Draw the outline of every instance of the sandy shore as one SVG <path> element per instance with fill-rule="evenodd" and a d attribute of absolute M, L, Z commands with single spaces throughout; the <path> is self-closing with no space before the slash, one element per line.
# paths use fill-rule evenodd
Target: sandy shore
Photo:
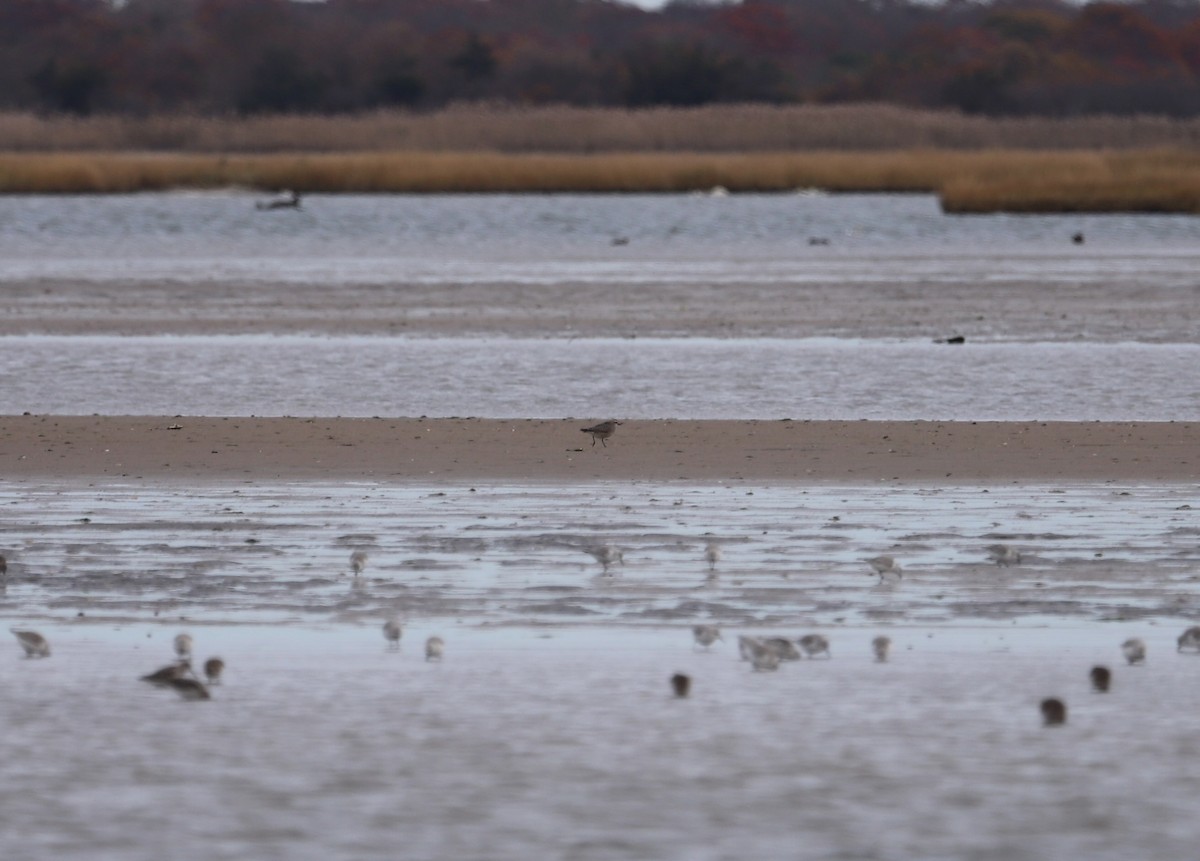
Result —
<path fill-rule="evenodd" d="M 1200 479 L 1200 423 L 1026 423 L 818 421 L 625 421 L 605 448 L 578 429 L 600 419 L 529 420 L 384 418 L 82 417 L 24 415 L 0 417 L 0 473 L 9 481 L 41 479 L 268 480 L 409 482 L 560 481 L 633 480 L 718 482 L 742 480 L 759 483 L 892 481 L 935 484 L 1078 481 L 1097 482 L 1186 482 Z"/>

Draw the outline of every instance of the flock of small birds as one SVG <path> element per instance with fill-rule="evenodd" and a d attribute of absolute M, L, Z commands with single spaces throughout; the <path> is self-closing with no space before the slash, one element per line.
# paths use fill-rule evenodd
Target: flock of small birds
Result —
<path fill-rule="evenodd" d="M 823 656 L 828 660 L 832 657 L 828 639 L 821 634 L 806 634 L 793 641 L 783 637 L 758 637 L 743 635 L 738 636 L 738 646 L 741 660 L 750 662 L 755 671 L 776 671 L 781 662 L 792 661 Z M 1061 699 L 1051 697 L 1041 701 L 1039 707 L 1045 726 L 1057 726 L 1067 723 L 1067 706 Z M 692 628 L 694 646 L 708 651 L 715 642 L 723 641 L 719 628 L 713 625 L 697 625 Z M 1146 645 L 1140 638 L 1129 638 L 1120 645 L 1123 656 L 1130 665 L 1144 664 L 1146 657 Z M 1177 652 L 1191 652 L 1200 654 L 1200 626 L 1193 626 L 1186 629 L 1177 639 Z M 1100 665 L 1090 668 L 1089 677 L 1093 690 L 1099 693 L 1108 693 L 1112 680 L 1111 670 Z M 878 635 L 871 640 L 871 649 L 877 663 L 888 662 L 892 643 L 888 636 Z M 676 698 L 686 698 L 691 692 L 691 679 L 686 674 L 676 673 L 670 679 L 671 688 Z"/>

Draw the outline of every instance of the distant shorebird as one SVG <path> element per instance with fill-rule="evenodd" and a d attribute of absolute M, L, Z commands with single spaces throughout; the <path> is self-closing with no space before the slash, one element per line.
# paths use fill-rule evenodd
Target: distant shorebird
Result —
<path fill-rule="evenodd" d="M 1193 626 L 1185 630 L 1177 639 L 1177 651 L 1181 652 L 1185 650 L 1190 650 L 1200 652 L 1200 626 Z"/>
<path fill-rule="evenodd" d="M 354 550 L 350 557 L 350 567 L 354 576 L 357 577 L 362 573 L 366 566 L 369 558 L 367 553 L 362 550 Z"/>
<path fill-rule="evenodd" d="M 801 659 L 801 653 L 791 641 L 783 637 L 770 637 L 761 639 L 761 644 L 773 652 L 782 661 L 793 661 Z"/>
<path fill-rule="evenodd" d="M 864 560 L 871 568 L 874 573 L 879 576 L 879 583 L 895 583 L 902 579 L 902 568 L 891 555 L 882 555 Z"/>
<path fill-rule="evenodd" d="M 211 695 L 205 685 L 196 679 L 187 677 L 178 677 L 170 680 L 166 685 L 174 689 L 183 699 L 192 701 L 205 700 L 211 699 Z"/>
<path fill-rule="evenodd" d="M 609 420 L 580 430 L 583 432 L 591 434 L 593 448 L 598 438 L 604 447 L 607 445 L 606 440 L 614 435 L 616 427 L 624 423 L 616 420 Z"/>
<path fill-rule="evenodd" d="M 715 571 L 715 567 L 722 557 L 722 553 L 720 545 L 715 541 L 708 541 L 705 547 L 704 558 L 708 563 L 710 571 Z"/>
<path fill-rule="evenodd" d="M 175 636 L 173 643 L 176 654 L 181 658 L 191 658 L 193 642 L 192 636 L 186 633 L 182 633 Z"/>
<path fill-rule="evenodd" d="M 583 548 L 585 552 L 592 556 L 595 560 L 601 564 L 605 575 L 609 573 L 610 566 L 618 562 L 624 565 L 623 552 L 613 545 L 607 543 L 606 545 L 592 546 Z"/>
<path fill-rule="evenodd" d="M 173 680 L 189 676 L 192 672 L 190 662 L 184 658 L 172 664 L 163 667 L 149 674 L 140 677 L 140 680 L 156 686 L 169 686 Z"/>
<path fill-rule="evenodd" d="M 1129 664 L 1131 665 L 1144 663 L 1146 655 L 1146 648 L 1144 642 L 1138 638 L 1132 638 L 1125 641 L 1121 646 L 1123 654 Z"/>
<path fill-rule="evenodd" d="M 814 658 L 820 654 L 824 654 L 826 658 L 831 658 L 830 646 L 826 637 L 818 634 L 809 634 L 801 637 L 796 641 L 807 657 Z"/>
<path fill-rule="evenodd" d="M 1067 718 L 1067 709 L 1065 704 L 1060 700 L 1056 698 L 1046 698 L 1040 704 L 1040 710 L 1043 717 L 1044 726 L 1056 726 L 1064 724 Z"/>
<path fill-rule="evenodd" d="M 27 658 L 45 658 L 50 656 L 50 648 L 47 640 L 39 633 L 32 631 L 25 631 L 10 629 L 24 650 Z"/>
<path fill-rule="evenodd" d="M 1021 555 L 1019 551 L 1009 545 L 1003 544 L 993 544 L 986 548 L 989 560 L 1000 566 L 1009 566 L 1021 563 Z"/>
<path fill-rule="evenodd" d="M 1094 666 L 1089 673 L 1089 678 L 1093 688 L 1097 692 L 1108 692 L 1111 681 L 1111 673 L 1107 667 L 1101 666 Z"/>
<path fill-rule="evenodd" d="M 299 209 L 301 204 L 301 196 L 294 190 L 286 193 L 288 196 L 265 201 L 256 202 L 256 209 L 261 211 L 287 209 Z"/>
<path fill-rule="evenodd" d="M 689 695 L 691 682 L 690 676 L 680 673 L 675 673 L 670 680 L 674 695 L 678 698 L 685 698 Z"/>
<path fill-rule="evenodd" d="M 220 683 L 220 679 L 225 665 L 223 660 L 217 657 L 214 657 L 207 660 L 203 667 L 205 675 L 209 685 L 215 685 Z"/>
<path fill-rule="evenodd" d="M 7 561 L 5 556 L 0 555 L 0 578 L 6 577 L 7 573 Z"/>
<path fill-rule="evenodd" d="M 764 642 L 750 637 L 750 660 L 755 671 L 770 671 L 777 670 L 780 662 L 780 655 Z"/>
<path fill-rule="evenodd" d="M 403 631 L 401 623 L 395 619 L 390 619 L 384 623 L 382 628 L 384 637 L 388 642 L 388 649 L 398 650 Z"/>
<path fill-rule="evenodd" d="M 877 662 L 885 662 L 888 660 L 891 644 L 890 638 L 886 636 L 877 636 L 872 641 L 872 650 Z"/>
<path fill-rule="evenodd" d="M 425 647 L 425 651 L 426 661 L 442 660 L 444 650 L 444 640 L 438 636 L 431 636 L 426 640 Z"/>
<path fill-rule="evenodd" d="M 718 627 L 710 625 L 698 625 L 693 627 L 694 647 L 699 646 L 707 650 L 718 640 L 723 641 Z"/>
<path fill-rule="evenodd" d="M 740 660 L 747 661 L 752 660 L 755 647 L 762 644 L 759 638 L 743 635 L 739 635 L 738 640 L 738 644 Z"/>

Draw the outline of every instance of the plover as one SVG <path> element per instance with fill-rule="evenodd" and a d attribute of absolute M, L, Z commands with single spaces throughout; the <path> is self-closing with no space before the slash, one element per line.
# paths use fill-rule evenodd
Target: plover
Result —
<path fill-rule="evenodd" d="M 1177 639 L 1177 651 L 1181 652 L 1185 650 L 1190 650 L 1200 652 L 1200 626 L 1193 626 L 1185 630 Z"/>
<path fill-rule="evenodd" d="M 206 660 L 203 669 L 209 685 L 215 685 L 220 683 L 220 678 L 225 665 L 223 660 L 217 656 Z"/>
<path fill-rule="evenodd" d="M 393 649 L 399 649 L 399 645 L 403 632 L 402 624 L 396 619 L 390 619 L 384 623 L 382 628 L 383 634 L 388 643 L 388 648 Z"/>
<path fill-rule="evenodd" d="M 1017 549 L 1005 544 L 993 544 L 986 548 L 989 560 L 1000 566 L 1009 566 L 1021 563 L 1021 554 Z"/>
<path fill-rule="evenodd" d="M 689 694 L 691 681 L 689 676 L 681 673 L 675 673 L 670 680 L 674 695 L 678 698 L 686 698 Z"/>
<path fill-rule="evenodd" d="M 175 636 L 173 643 L 176 654 L 181 658 L 190 658 L 192 650 L 193 640 L 190 634 L 182 633 Z"/>
<path fill-rule="evenodd" d="M 780 656 L 764 642 L 756 640 L 750 640 L 750 660 L 755 671 L 770 671 L 777 670 L 780 662 Z"/>
<path fill-rule="evenodd" d="M 1097 692 L 1108 692 L 1111 681 L 1111 673 L 1107 667 L 1101 666 L 1094 666 L 1089 673 L 1089 678 L 1093 688 Z"/>
<path fill-rule="evenodd" d="M 593 448 L 598 438 L 604 447 L 607 445 L 606 440 L 612 437 L 616 429 L 622 422 L 615 420 L 609 420 L 580 430 L 583 432 L 588 433 L 592 436 L 592 444 Z"/>
<path fill-rule="evenodd" d="M 694 645 L 708 650 L 714 642 L 718 640 L 723 641 L 718 627 L 710 625 L 698 625 L 693 627 Z"/>
<path fill-rule="evenodd" d="M 156 686 L 167 686 L 175 679 L 188 676 L 192 672 L 190 662 L 186 659 L 181 659 L 172 664 L 163 667 L 149 674 L 140 677 L 140 680 Z"/>
<path fill-rule="evenodd" d="M 1121 648 L 1124 656 L 1130 665 L 1145 663 L 1146 649 L 1144 642 L 1138 638 L 1131 638 L 1122 643 Z"/>
<path fill-rule="evenodd" d="M 752 660 L 755 647 L 761 645 L 761 640 L 758 638 L 739 634 L 738 641 L 740 660 L 747 661 Z"/>
<path fill-rule="evenodd" d="M 211 695 L 203 683 L 194 678 L 186 677 L 178 677 L 170 680 L 166 685 L 174 689 L 183 699 L 193 701 L 211 699 Z"/>
<path fill-rule="evenodd" d="M 32 631 L 25 631 L 10 629 L 24 650 L 27 658 L 44 658 L 50 656 L 50 648 L 47 640 L 39 633 Z"/>
<path fill-rule="evenodd" d="M 431 636 L 426 640 L 425 647 L 425 655 L 427 661 L 441 660 L 444 652 L 444 642 L 442 638 L 438 636 Z"/>
<path fill-rule="evenodd" d="M 809 634 L 801 637 L 796 641 L 807 657 L 814 658 L 820 654 L 824 654 L 826 658 L 831 658 L 829 643 L 826 637 L 818 634 Z"/>
<path fill-rule="evenodd" d="M 368 560 L 368 554 L 362 550 L 354 550 L 350 557 L 350 567 L 352 572 L 355 577 L 359 576 L 365 568 Z"/>
<path fill-rule="evenodd" d="M 864 560 L 879 577 L 879 583 L 895 583 L 902 579 L 902 568 L 891 555 L 882 555 Z"/>
<path fill-rule="evenodd" d="M 618 562 L 624 565 L 623 552 L 611 544 L 587 547 L 582 548 L 597 561 L 601 564 L 605 575 L 609 573 L 610 566 Z"/>
<path fill-rule="evenodd" d="M 708 541 L 705 547 L 704 558 L 708 563 L 710 571 L 714 571 L 716 564 L 722 559 L 722 554 L 721 547 L 714 541 Z"/>
<path fill-rule="evenodd" d="M 791 641 L 783 637 L 768 637 L 761 640 L 762 645 L 774 652 L 781 661 L 792 661 L 801 659 L 801 653 Z"/>
<path fill-rule="evenodd" d="M 872 649 L 876 662 L 885 662 L 888 660 L 891 644 L 890 638 L 886 636 L 877 636 L 872 641 Z"/>
<path fill-rule="evenodd" d="M 1055 726 L 1065 724 L 1067 717 L 1067 710 L 1066 706 L 1060 699 L 1054 698 L 1048 698 L 1041 701 L 1040 706 L 1040 710 L 1043 717 L 1044 726 Z"/>

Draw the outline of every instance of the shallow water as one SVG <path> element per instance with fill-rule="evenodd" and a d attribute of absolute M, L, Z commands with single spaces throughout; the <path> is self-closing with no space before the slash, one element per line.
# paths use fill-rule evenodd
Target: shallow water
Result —
<path fill-rule="evenodd" d="M 597 412 L 629 418 L 762 419 L 797 417 L 815 419 L 1153 421 L 1200 419 L 1200 392 L 1194 370 L 1200 362 L 1200 344 L 978 344 L 950 346 L 929 343 L 811 339 L 567 339 L 226 336 L 147 337 L 31 336 L 0 338 L 0 364 L 9 372 L 0 395 L 0 413 L 155 415 L 477 416 L 493 418 L 587 416 Z"/>
<path fill-rule="evenodd" d="M 10 625 L 40 629 L 53 643 L 50 660 L 24 660 L 13 641 L 0 662 L 0 852 L 6 857 L 53 858 L 626 858 L 1185 858 L 1200 835 L 1189 793 L 1197 744 L 1189 716 L 1200 704 L 1200 656 L 1174 653 L 1174 636 L 1198 617 L 1195 489 L 1175 486 L 898 488 L 596 485 L 575 488 L 502 485 L 471 488 L 243 484 L 192 487 L 39 485 L 5 487 L 0 542 L 11 562 L 0 614 Z M 185 628 L 195 636 L 197 661 L 219 653 L 228 668 L 210 703 L 190 703 L 136 680 L 172 659 L 171 637 Z M 796 636 L 814 630 L 830 636 L 833 656 L 757 674 L 737 658 L 737 633 Z M 861 559 L 884 551 L 904 562 L 905 579 L 880 587 Z M 1042 729 L 1036 703 L 1053 694 L 1069 703 L 1067 727 Z M 623 548 L 626 562 L 607 577 L 583 548 L 607 542 Z M 1025 559 L 1010 569 L 987 563 L 982 547 L 999 540 L 1021 548 Z M 1117 645 L 1132 635 L 1147 640 L 1147 665 L 1123 667 Z M 692 647 L 694 623 L 720 624 L 725 638 L 706 653 Z M 407 623 L 400 652 L 387 651 L 379 623 L 396 613 Z M 1086 671 L 1099 662 L 1115 671 L 1110 695 L 1089 692 Z M 667 676 L 681 670 L 694 678 L 690 700 L 669 698 Z M 891 662 L 873 663 L 868 641 L 883 632 L 895 641 Z M 435 633 L 448 643 L 441 664 L 422 661 L 422 641 Z M 349 552 L 360 546 L 372 555 L 358 587 L 348 572 Z M 725 549 L 711 578 L 700 549 L 711 536 Z"/>
<path fill-rule="evenodd" d="M 806 487 L 616 484 L 477 487 L 245 483 L 241 485 L 11 485 L 0 492 L 2 549 L 9 560 L 8 584 L 0 609 L 9 618 L 144 619 L 148 612 L 200 623 L 376 622 L 393 613 L 466 621 L 467 625 L 720 623 L 745 625 L 860 624 L 902 619 L 911 624 L 1040 618 L 1091 620 L 1185 618 L 1200 611 L 1195 593 L 1200 559 L 1194 488 L 1171 486 Z M 901 561 L 907 574 L 899 586 L 879 586 L 863 559 L 885 553 Z M 1025 557 L 1019 567 L 998 567 L 987 560 L 986 546 L 1000 542 L 1016 546 Z M 624 563 L 605 572 L 589 551 L 608 544 L 624 551 Z M 710 539 L 722 544 L 724 557 L 712 573 L 703 561 L 702 546 Z M 349 554 L 365 549 L 372 559 L 362 579 L 349 576 Z"/>

